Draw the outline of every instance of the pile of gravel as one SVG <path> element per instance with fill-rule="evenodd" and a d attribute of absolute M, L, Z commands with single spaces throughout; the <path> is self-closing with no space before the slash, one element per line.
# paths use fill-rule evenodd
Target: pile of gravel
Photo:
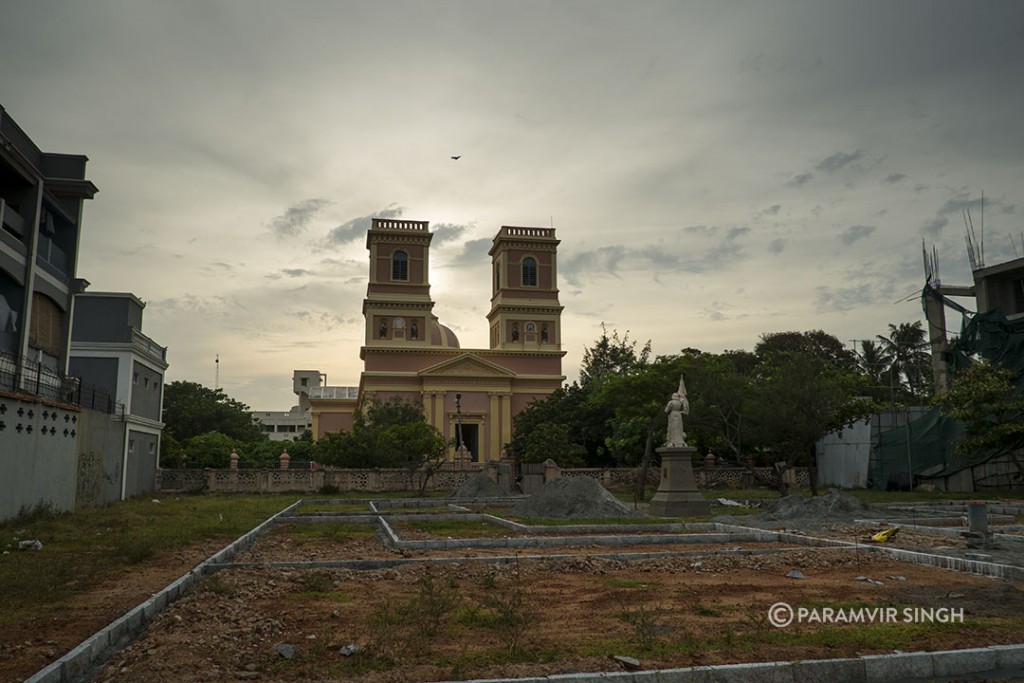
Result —
<path fill-rule="evenodd" d="M 767 504 L 765 512 L 758 516 L 765 521 L 847 521 L 869 509 L 867 505 L 854 496 L 836 489 L 829 489 L 824 496 L 807 497 L 800 495 L 790 495 Z"/>
<path fill-rule="evenodd" d="M 485 498 L 506 497 L 511 495 L 495 482 L 484 472 L 479 472 L 471 477 L 462 484 L 450 497 L 456 499 L 470 499 Z"/>
<path fill-rule="evenodd" d="M 510 511 L 513 516 L 524 517 L 557 518 L 597 518 L 633 516 L 633 511 L 591 477 L 558 477 L 549 482 L 537 493 L 514 504 Z"/>
<path fill-rule="evenodd" d="M 835 489 L 831 489 L 823 496 L 808 497 L 801 495 L 792 495 L 766 503 L 764 512 L 754 515 L 721 516 L 715 517 L 714 521 L 729 524 L 767 529 L 777 529 L 816 530 L 870 515 L 870 507 L 851 495 Z"/>

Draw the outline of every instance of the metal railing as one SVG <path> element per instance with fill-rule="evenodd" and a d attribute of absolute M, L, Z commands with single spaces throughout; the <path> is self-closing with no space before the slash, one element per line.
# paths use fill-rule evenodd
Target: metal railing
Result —
<path fill-rule="evenodd" d="M 107 390 L 88 383 L 82 382 L 79 378 L 66 376 L 60 371 L 28 358 L 21 357 L 9 351 L 0 349 L 0 390 L 5 390 L 118 415 L 124 415 L 124 406 Z"/>

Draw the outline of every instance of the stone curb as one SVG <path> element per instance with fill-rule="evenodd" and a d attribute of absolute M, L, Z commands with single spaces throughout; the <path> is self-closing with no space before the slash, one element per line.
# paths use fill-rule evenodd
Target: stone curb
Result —
<path fill-rule="evenodd" d="M 217 563 L 207 566 L 210 572 L 235 569 L 260 568 L 291 569 L 329 569 L 376 570 L 414 564 L 465 564 L 469 563 L 502 564 L 524 561 L 558 561 L 576 559 L 584 557 L 603 560 L 630 561 L 684 557 L 706 557 L 710 554 L 719 555 L 737 555 L 748 556 L 781 554 L 798 550 L 791 548 L 767 548 L 763 549 L 751 549 L 702 551 L 665 551 L 645 553 L 590 553 L 586 554 L 471 556 L 428 558 L 404 558 L 361 560 L 328 560 L 228 563 Z"/>
<path fill-rule="evenodd" d="M 460 683 L 590 683 L 599 681 L 677 683 L 727 683 L 754 682 L 791 683 L 845 681 L 904 681 L 908 679 L 986 673 L 1003 669 L 1024 668 L 1024 644 L 949 651 L 874 655 L 845 659 L 757 663 L 632 672 L 603 672 L 516 679 L 479 679 Z M 94 666 L 135 638 L 145 625 L 205 575 L 236 566 L 255 566 L 248 563 L 235 565 L 229 562 L 283 519 L 294 520 L 293 511 L 307 501 L 299 500 L 271 517 L 198 565 L 149 599 L 129 611 L 29 678 L 23 683 L 73 683 L 83 679 Z M 742 540 L 780 541 L 815 547 L 862 548 L 869 551 L 886 552 L 902 560 L 965 572 L 1005 578 L 1024 579 L 1024 568 L 826 539 L 820 539 L 735 525 L 712 523 L 705 528 L 719 532 L 693 535 L 707 537 L 727 536 L 726 542 L 746 533 L 753 536 Z M 335 561 L 304 563 L 265 563 L 258 566 L 342 566 Z M 392 544 L 401 542 L 382 515 L 377 521 Z M 518 561 L 524 557 L 472 558 L 492 562 Z M 595 557 L 638 559 L 638 553 L 625 555 L 613 554 Z M 664 557 L 681 553 L 647 553 L 639 556 Z M 397 563 L 423 563 L 423 559 L 411 558 Z M 369 501 L 371 511 L 378 511 L 373 501 Z M 557 536 L 543 541 L 565 541 Z"/>
<path fill-rule="evenodd" d="M 871 683 L 889 683 L 928 679 L 937 677 L 979 674 L 995 674 L 1024 666 L 1024 645 L 1007 645 L 949 651 L 904 653 L 884 655 L 870 655 L 854 658 L 735 664 L 630 672 L 597 672 L 514 679 L 475 679 L 461 683 L 763 683 L 831 683 L 835 681 L 853 681 Z"/>
<path fill-rule="evenodd" d="M 91 669 L 114 651 L 123 647 L 133 640 L 148 622 L 183 594 L 215 565 L 232 559 L 251 545 L 261 535 L 275 525 L 278 516 L 299 504 L 295 503 L 271 517 L 198 565 L 147 600 L 133 608 L 41 670 L 26 679 L 23 683 L 72 683 L 83 679 Z"/>

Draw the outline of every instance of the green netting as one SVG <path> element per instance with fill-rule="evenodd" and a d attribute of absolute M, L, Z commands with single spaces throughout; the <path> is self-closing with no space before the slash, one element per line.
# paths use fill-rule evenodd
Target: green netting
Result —
<path fill-rule="evenodd" d="M 905 426 L 881 433 L 876 451 L 875 468 L 872 478 L 874 488 L 885 489 L 894 483 L 902 486 L 912 480 L 907 471 L 913 475 L 946 476 L 982 462 L 992 457 L 993 453 L 964 456 L 954 454 L 954 443 L 964 435 L 963 423 L 944 417 L 937 408 Z M 1009 322 L 999 310 L 972 315 L 964 314 L 961 336 L 955 343 L 947 360 L 952 373 L 967 366 L 978 356 L 1016 371 L 1024 370 L 1024 319 Z M 1017 384 L 1019 390 L 1024 391 L 1024 371 Z"/>
<path fill-rule="evenodd" d="M 1001 311 L 992 311 L 985 313 L 980 313 L 969 318 L 965 316 L 960 337 L 952 348 L 951 369 L 954 372 L 971 364 L 971 356 L 979 355 L 989 361 L 1018 372 L 1024 370 L 1024 319 L 1009 321 Z"/>
<path fill-rule="evenodd" d="M 981 461 L 984 457 L 972 462 L 953 453 L 954 444 L 964 431 L 961 423 L 947 418 L 935 409 L 905 426 L 880 433 L 876 453 L 876 468 L 872 479 L 874 488 L 885 489 L 894 484 L 905 486 L 911 479 L 907 475 L 908 470 L 916 476 L 926 471 L 929 476 L 945 476 Z"/>

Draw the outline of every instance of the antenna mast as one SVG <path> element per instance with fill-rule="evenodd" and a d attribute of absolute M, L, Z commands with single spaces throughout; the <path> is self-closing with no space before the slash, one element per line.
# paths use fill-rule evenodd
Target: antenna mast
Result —
<path fill-rule="evenodd" d="M 215 357 L 215 390 L 220 388 L 219 379 L 219 353 Z"/>

